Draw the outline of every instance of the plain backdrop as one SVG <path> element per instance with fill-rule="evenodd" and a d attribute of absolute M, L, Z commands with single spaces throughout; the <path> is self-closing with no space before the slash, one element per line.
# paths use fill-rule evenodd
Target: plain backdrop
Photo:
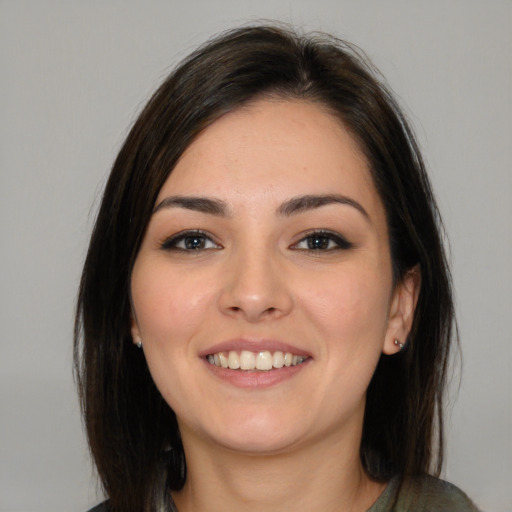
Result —
<path fill-rule="evenodd" d="M 0 0 L 0 429 L 0 511 L 81 512 L 101 499 L 87 453 L 71 371 L 72 321 L 76 290 L 89 236 L 104 181 L 127 130 L 146 99 L 177 61 L 214 33 L 251 20 L 278 19 L 304 28 L 329 32 L 360 45 L 388 79 L 417 132 L 445 220 L 451 248 L 463 358 L 462 382 L 455 369 L 447 425 L 448 452 L 445 477 L 465 489 L 485 512 L 512 512 L 512 338 L 510 326 L 512 315 L 512 178 L 511 163 L 512 129 L 512 2 L 508 0 L 366 0 L 307 0 L 129 1 Z"/>

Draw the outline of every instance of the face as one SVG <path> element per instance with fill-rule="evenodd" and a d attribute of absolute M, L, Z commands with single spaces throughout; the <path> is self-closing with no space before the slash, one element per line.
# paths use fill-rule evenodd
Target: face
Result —
<path fill-rule="evenodd" d="M 262 100 L 224 116 L 209 127 L 189 146 L 161 189 L 132 273 L 133 342 L 141 340 L 149 369 L 160 392 L 176 414 L 184 441 L 191 435 L 211 445 L 254 453 L 277 453 L 330 437 L 342 439 L 361 435 L 366 390 L 381 353 L 397 351 L 393 339 L 406 339 L 411 302 L 407 286 L 393 287 L 388 235 L 383 206 L 372 182 L 367 162 L 358 146 L 340 122 L 318 106 L 302 101 Z"/>

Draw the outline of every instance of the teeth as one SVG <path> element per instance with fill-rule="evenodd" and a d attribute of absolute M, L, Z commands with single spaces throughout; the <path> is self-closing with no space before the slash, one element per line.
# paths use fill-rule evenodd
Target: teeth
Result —
<path fill-rule="evenodd" d="M 256 369 L 259 370 L 271 370 L 273 367 L 273 357 L 271 353 L 267 351 L 263 351 L 265 352 L 259 352 L 256 358 Z"/>
<path fill-rule="evenodd" d="M 230 350 L 228 357 L 228 367 L 235 370 L 240 368 L 240 358 L 237 352 L 231 351 Z M 211 363 L 210 359 L 209 360 Z"/>
<path fill-rule="evenodd" d="M 253 352 L 247 351 L 242 351 L 240 355 L 240 369 L 245 370 L 252 370 L 256 368 L 256 356 Z"/>
<path fill-rule="evenodd" d="M 229 367 L 229 363 L 228 358 L 225 353 L 220 353 L 219 356 L 220 364 L 222 368 L 227 368 Z M 214 356 L 214 360 L 216 363 L 216 360 Z"/>
<path fill-rule="evenodd" d="M 277 369 L 284 367 L 295 366 L 302 363 L 307 358 L 287 352 L 277 351 L 273 353 L 269 351 L 263 351 L 256 353 L 247 350 L 243 350 L 239 353 L 235 351 L 217 353 L 208 355 L 207 359 L 209 363 L 218 367 L 227 368 L 234 370 L 253 370 L 268 371 L 274 368 Z"/>
<path fill-rule="evenodd" d="M 284 355 L 282 352 L 278 351 L 279 352 L 275 352 L 273 356 L 273 362 L 272 364 L 274 368 L 282 368 L 284 365 Z"/>

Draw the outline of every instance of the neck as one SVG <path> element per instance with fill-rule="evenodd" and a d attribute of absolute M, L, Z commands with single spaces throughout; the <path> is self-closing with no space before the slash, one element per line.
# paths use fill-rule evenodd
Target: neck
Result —
<path fill-rule="evenodd" d="M 298 510 L 306 512 L 365 512 L 383 491 L 384 486 L 369 479 L 362 468 L 359 456 L 359 444 L 328 437 L 300 449 L 292 449 L 282 453 L 262 455 L 244 454 L 221 448 L 205 449 L 204 442 L 189 432 L 183 437 L 187 462 L 187 480 L 184 488 L 172 496 L 180 512 L 238 512 L 242 510 L 249 512 L 268 510 L 279 512 Z"/>

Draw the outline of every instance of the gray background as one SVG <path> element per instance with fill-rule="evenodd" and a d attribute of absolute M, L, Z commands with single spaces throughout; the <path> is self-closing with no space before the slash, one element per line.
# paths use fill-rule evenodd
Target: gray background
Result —
<path fill-rule="evenodd" d="M 486 512 L 512 511 L 512 416 L 511 397 L 512 338 L 509 325 L 512 314 L 512 192 L 511 151 L 512 129 L 512 2 L 508 0 L 469 1 L 354 0 L 276 1 L 259 0 L 183 1 L 56 1 L 0 0 L 0 247 L 0 511 L 83 511 L 99 499 L 87 454 L 71 372 L 72 315 L 79 274 L 102 186 L 119 145 L 144 101 L 177 60 L 215 32 L 252 19 L 273 18 L 329 32 L 359 44 L 383 72 L 409 114 L 422 145 L 449 234 L 464 362 L 462 382 L 457 394 L 458 370 L 454 374 L 447 431 L 449 445 L 445 477 L 465 489 Z"/>

